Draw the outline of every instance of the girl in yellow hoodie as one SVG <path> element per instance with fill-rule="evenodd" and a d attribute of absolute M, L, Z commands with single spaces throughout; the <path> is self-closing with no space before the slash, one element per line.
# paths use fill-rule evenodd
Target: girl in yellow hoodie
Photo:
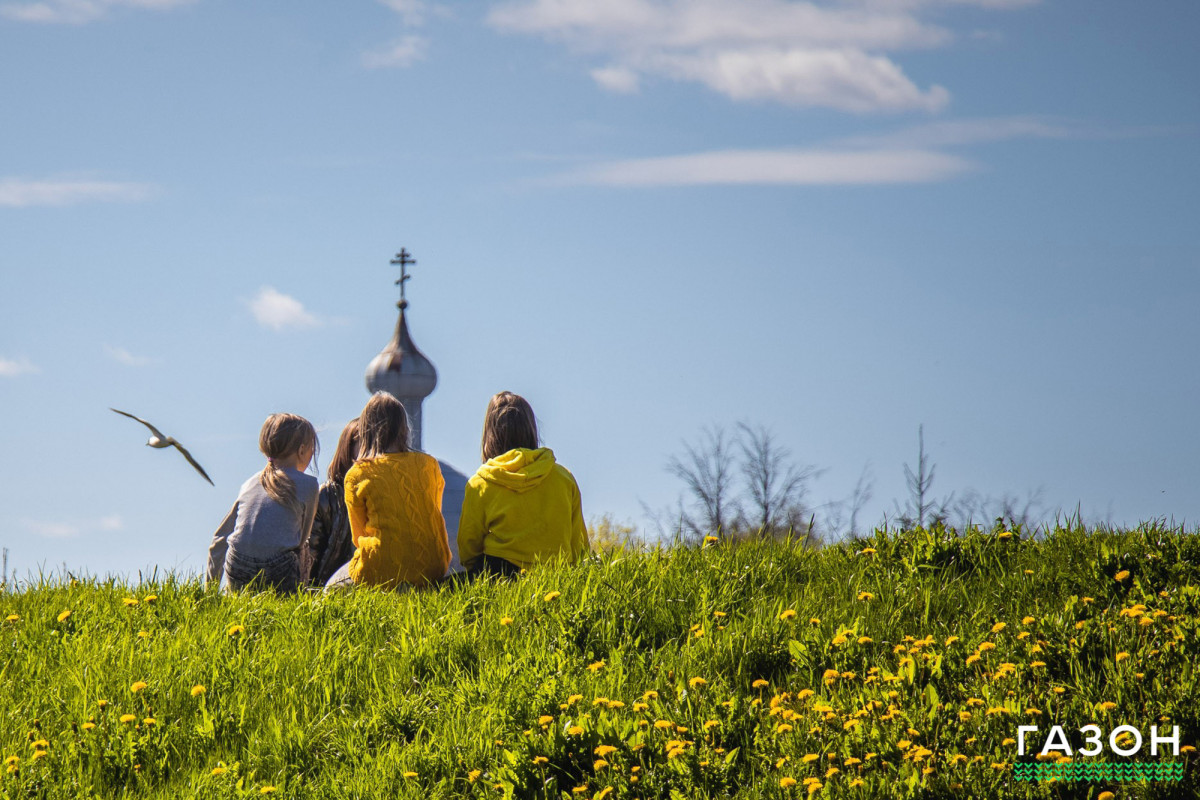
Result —
<path fill-rule="evenodd" d="M 502 392 L 492 397 L 485 415 L 482 444 L 483 464 L 467 483 L 458 533 L 459 558 L 468 571 L 511 575 L 538 562 L 564 559 L 574 563 L 589 551 L 589 540 L 582 516 L 580 491 L 570 471 L 556 463 L 552 450 L 538 447 L 536 420 L 528 402 L 517 394 Z"/>
<path fill-rule="evenodd" d="M 347 471 L 344 480 L 345 500 L 355 552 L 350 562 L 331 576 L 328 587 L 364 584 L 395 588 L 407 585 L 427 585 L 443 578 L 451 558 L 441 504 L 444 482 L 437 460 L 427 454 L 410 450 L 408 417 L 401 402 L 389 393 L 376 392 L 360 414 L 360 445 L 357 462 Z"/>

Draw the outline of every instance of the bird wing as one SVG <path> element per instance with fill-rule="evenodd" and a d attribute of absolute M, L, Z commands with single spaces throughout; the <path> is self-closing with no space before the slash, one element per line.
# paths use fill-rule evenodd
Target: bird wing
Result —
<path fill-rule="evenodd" d="M 216 486 L 201 466 L 179 442 L 172 438 L 168 437 L 167 441 L 182 453 L 187 460 L 211 485 Z"/>
<path fill-rule="evenodd" d="M 110 410 L 135 420 L 146 426 L 156 436 L 161 439 L 166 440 L 166 436 L 160 432 L 157 428 L 147 421 L 127 412 L 121 411 L 110 407 Z"/>

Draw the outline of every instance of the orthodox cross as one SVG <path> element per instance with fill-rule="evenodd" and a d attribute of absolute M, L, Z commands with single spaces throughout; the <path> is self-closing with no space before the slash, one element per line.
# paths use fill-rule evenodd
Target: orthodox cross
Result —
<path fill-rule="evenodd" d="M 405 248 L 402 248 L 400 252 L 392 259 L 390 263 L 401 267 L 401 277 L 394 282 L 401 287 L 401 298 L 398 305 L 402 309 L 406 308 L 408 304 L 405 298 L 405 284 L 412 276 L 407 273 L 407 266 L 417 264 L 416 260 L 412 258 Z"/>

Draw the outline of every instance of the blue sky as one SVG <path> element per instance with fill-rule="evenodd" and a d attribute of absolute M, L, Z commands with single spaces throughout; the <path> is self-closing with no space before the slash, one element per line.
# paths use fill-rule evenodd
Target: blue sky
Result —
<path fill-rule="evenodd" d="M 66 565 L 95 573 L 199 568 L 210 537 L 244 479 L 261 467 L 256 433 L 271 411 L 303 413 L 321 427 L 326 463 L 341 425 L 365 403 L 364 367 L 388 341 L 395 315 L 392 256 L 403 245 L 419 259 L 410 288 L 412 335 L 440 370 L 440 386 L 425 404 L 425 449 L 470 473 L 488 397 L 502 388 L 525 394 L 539 414 L 546 442 L 579 479 L 588 516 L 606 512 L 644 527 L 643 507 L 667 509 L 681 491 L 663 464 L 706 425 L 763 424 L 803 462 L 827 469 L 809 490 L 814 506 L 846 497 L 868 464 L 875 491 L 862 519 L 878 522 L 905 493 L 902 464 L 915 462 L 918 424 L 938 469 L 935 492 L 1026 493 L 1041 487 L 1046 504 L 1125 524 L 1162 516 L 1194 522 L 1200 515 L 1196 466 L 1200 276 L 1200 98 L 1199 7 L 1191 0 L 1147 4 L 1105 0 L 511 0 L 507 2 L 140 0 L 0 0 L 0 478 L 0 541 L 19 570 Z M 210 488 L 177 454 L 143 448 L 143 430 L 107 407 L 143 415 L 188 446 L 217 482 Z"/>

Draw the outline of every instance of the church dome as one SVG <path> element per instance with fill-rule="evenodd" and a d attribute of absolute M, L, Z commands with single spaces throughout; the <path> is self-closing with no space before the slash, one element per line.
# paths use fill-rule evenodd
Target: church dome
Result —
<path fill-rule="evenodd" d="M 437 383 L 437 373 L 433 364 L 415 345 L 408 330 L 405 315 L 406 303 L 402 303 L 399 317 L 392 340 L 368 365 L 365 378 L 367 388 L 370 392 L 385 391 L 400 399 L 423 399 L 433 392 Z"/>

